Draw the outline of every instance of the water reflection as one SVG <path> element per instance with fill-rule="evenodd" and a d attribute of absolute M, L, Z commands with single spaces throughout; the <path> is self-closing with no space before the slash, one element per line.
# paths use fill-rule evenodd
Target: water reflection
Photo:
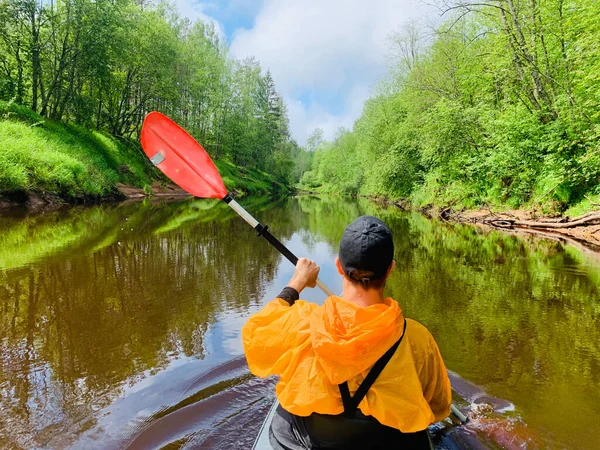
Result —
<path fill-rule="evenodd" d="M 265 284 L 273 279 L 279 256 L 266 247 L 253 245 L 252 231 L 238 221 L 231 221 L 226 207 L 214 206 L 207 215 L 203 203 L 159 205 L 131 205 L 124 208 L 101 208 L 33 218 L 12 223 L 5 235 L 2 264 L 12 269 L 0 272 L 0 335 L 2 339 L 1 382 L 2 416 L 11 420 L 1 427 L 8 439 L 22 446 L 44 445 L 47 439 L 70 428 L 70 424 L 85 422 L 81 427 L 92 426 L 87 420 L 121 394 L 124 380 L 130 385 L 167 367 L 172 360 L 182 356 L 203 358 L 205 353 L 204 337 L 217 312 L 229 309 L 244 309 L 263 298 Z M 36 236 L 38 228 L 41 241 L 35 240 L 25 252 L 20 253 L 23 234 Z M 70 246 L 71 238 L 64 233 L 77 229 L 78 242 Z M 201 218 L 188 227 L 181 226 L 192 218 Z"/>
<path fill-rule="evenodd" d="M 250 378 L 240 355 L 239 331 L 248 316 L 275 295 L 294 269 L 222 203 L 208 200 L 161 204 L 150 203 L 70 209 L 40 216 L 0 217 L 0 443 L 23 448 L 116 448 L 128 444 L 135 448 L 173 444 L 211 447 L 216 441 L 235 447 L 241 431 L 259 428 L 261 415 L 272 395 L 272 381 L 260 382 Z M 407 315 L 423 322 L 435 335 L 449 368 L 493 394 L 516 404 L 516 414 L 551 447 L 592 448 L 600 414 L 600 264 L 579 250 L 556 242 L 481 230 L 470 226 L 444 224 L 361 200 L 304 197 L 284 200 L 240 201 L 299 255 L 311 255 L 322 267 L 322 279 L 336 291 L 342 287 L 332 262 L 343 228 L 360 214 L 375 214 L 386 220 L 395 233 L 397 268 L 388 285 L 388 293 L 398 299 Z M 323 301 L 317 290 L 306 292 L 308 300 Z M 243 437 L 251 442 L 251 431 Z"/>

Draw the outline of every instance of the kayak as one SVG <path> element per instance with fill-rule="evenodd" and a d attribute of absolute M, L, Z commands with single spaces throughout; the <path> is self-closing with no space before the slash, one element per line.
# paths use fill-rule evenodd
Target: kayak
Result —
<path fill-rule="evenodd" d="M 277 400 L 275 400 L 266 417 L 262 425 L 256 440 L 255 441 L 252 450 L 272 450 L 269 440 L 269 429 L 279 403 Z"/>
<path fill-rule="evenodd" d="M 526 439 L 516 436 L 514 432 L 517 423 L 502 414 L 515 410 L 514 405 L 509 401 L 491 396 L 480 387 L 462 378 L 450 370 L 448 374 L 454 391 L 454 401 L 463 406 L 484 404 L 489 406 L 493 412 L 487 423 L 485 418 L 480 417 L 474 426 L 460 426 L 468 420 L 453 404 L 450 418 L 432 425 L 428 429 L 431 449 L 458 450 L 486 450 L 502 448 L 511 449 L 540 448 L 534 444 L 530 447 L 522 443 L 535 442 L 535 436 L 530 436 Z M 253 450 L 272 450 L 269 440 L 269 430 L 279 404 L 277 399 L 268 412 L 253 446 Z M 477 422 L 486 426 L 482 430 L 477 426 Z"/>
<path fill-rule="evenodd" d="M 251 450 L 273 450 L 273 449 L 269 441 L 269 430 L 276 410 L 279 404 L 280 403 L 276 400 L 273 404 L 268 413 L 262 425 L 258 435 Z M 433 450 L 434 448 L 430 437 L 429 441 L 430 443 L 430 449 Z"/>

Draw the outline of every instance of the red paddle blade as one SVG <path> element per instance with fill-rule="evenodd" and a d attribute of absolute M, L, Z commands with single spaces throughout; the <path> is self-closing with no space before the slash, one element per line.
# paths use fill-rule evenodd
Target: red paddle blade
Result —
<path fill-rule="evenodd" d="M 150 159 L 166 176 L 183 189 L 196 197 L 221 199 L 227 194 L 227 190 L 214 163 L 201 145 L 197 142 L 184 130 L 166 116 L 158 112 L 152 112 L 146 116 L 142 128 L 140 140 L 145 153 Z"/>

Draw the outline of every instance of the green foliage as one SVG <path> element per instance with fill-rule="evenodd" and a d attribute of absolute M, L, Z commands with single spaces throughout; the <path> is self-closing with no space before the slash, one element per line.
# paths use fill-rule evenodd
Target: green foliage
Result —
<path fill-rule="evenodd" d="M 272 174 L 256 169 L 246 169 L 225 161 L 216 161 L 217 168 L 228 190 L 240 193 L 255 195 L 290 193 L 290 185 L 279 182 Z"/>
<path fill-rule="evenodd" d="M 325 187 L 324 192 L 335 192 L 353 196 L 358 194 L 362 181 L 363 176 L 360 166 L 356 144 L 356 136 L 348 131 L 341 128 L 336 138 L 331 144 L 321 144 L 316 150 L 312 162 L 312 170 L 305 173 L 301 181 L 302 185 L 308 188 L 315 188 L 323 185 Z"/>
<path fill-rule="evenodd" d="M 600 180 L 600 98 L 598 91 L 600 68 L 600 17 L 595 0 L 544 1 L 506 0 L 499 6 L 482 4 L 470 7 L 465 2 L 457 1 L 455 15 L 441 25 L 425 47 L 425 36 L 418 36 L 418 27 L 408 26 L 393 38 L 393 53 L 399 56 L 388 78 L 366 104 L 352 131 L 330 143 L 320 143 L 310 168 L 301 179 L 301 184 L 327 192 L 356 193 L 407 199 L 418 205 L 433 203 L 473 208 L 483 205 L 536 206 L 547 212 L 563 212 L 571 205 L 580 203 L 586 194 L 597 194 Z"/>
<path fill-rule="evenodd" d="M 48 121 L 25 108 L 0 102 L 0 187 L 0 192 L 29 191 L 43 192 L 57 195 L 67 198 L 99 197 L 114 194 L 116 183 L 120 181 L 139 187 L 152 182 L 158 175 L 142 154 L 138 144 L 134 142 L 120 141 L 99 132 L 91 132 L 72 125 L 65 125 Z M 127 166 L 127 173 L 122 173 L 123 164 Z M 10 118 L 13 120 L 1 120 L 3 118 Z"/>

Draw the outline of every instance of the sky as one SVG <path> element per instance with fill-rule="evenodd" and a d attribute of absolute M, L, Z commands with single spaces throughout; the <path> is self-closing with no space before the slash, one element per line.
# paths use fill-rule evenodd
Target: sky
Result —
<path fill-rule="evenodd" d="M 302 146 L 316 127 L 322 128 L 326 140 L 331 140 L 341 126 L 350 129 L 360 115 L 365 101 L 370 97 L 377 82 L 384 78 L 387 72 L 390 52 L 389 36 L 409 20 L 436 15 L 435 11 L 421 0 L 174 0 L 181 15 L 196 20 L 212 21 L 229 45 L 231 55 L 239 60 L 254 55 L 265 72 L 270 69 L 277 89 L 287 104 L 292 137 Z"/>

